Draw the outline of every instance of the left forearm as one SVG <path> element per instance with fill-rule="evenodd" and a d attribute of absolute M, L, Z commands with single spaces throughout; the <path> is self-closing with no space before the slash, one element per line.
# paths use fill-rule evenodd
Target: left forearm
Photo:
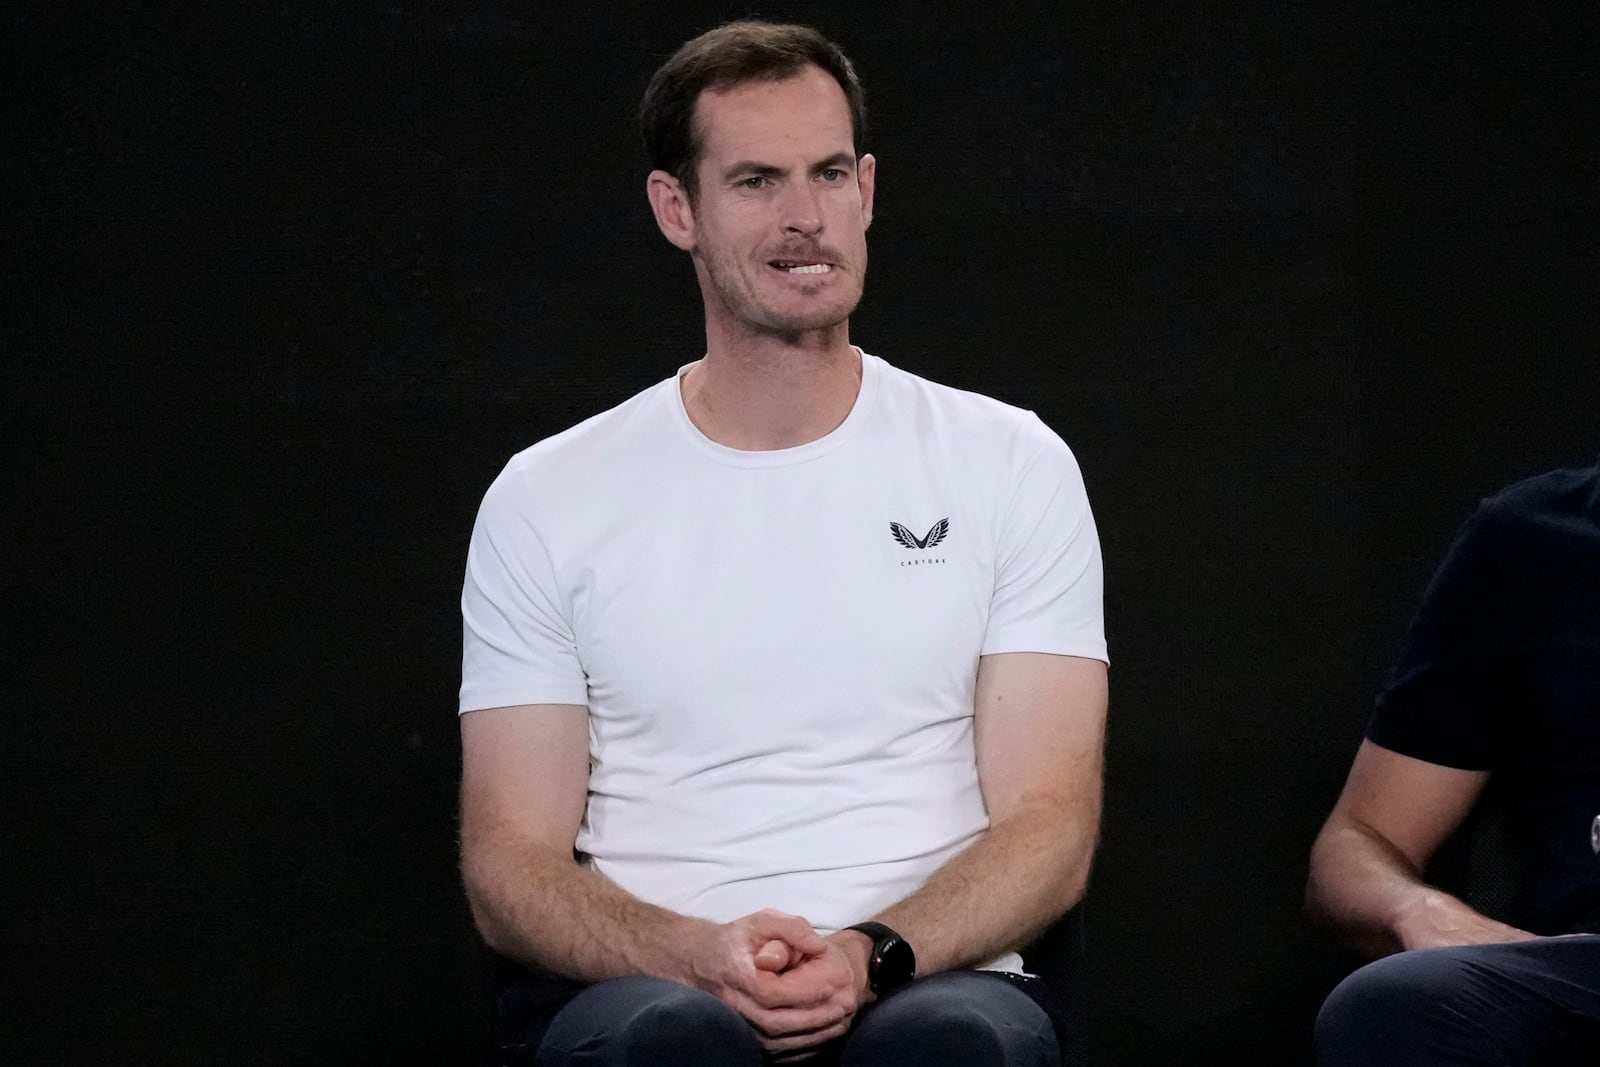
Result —
<path fill-rule="evenodd" d="M 1103 661 L 1039 653 L 1007 653 L 982 657 L 974 690 L 975 750 L 978 778 L 991 825 L 982 837 L 935 872 L 923 886 L 876 917 L 908 939 L 916 953 L 918 974 L 982 965 L 1031 941 L 1084 896 L 1097 839 L 1102 803 L 1107 677 Z"/>
<path fill-rule="evenodd" d="M 918 974 L 981 965 L 1027 944 L 1082 898 L 1087 886 L 1099 824 L 1098 796 L 1091 811 L 1065 810 L 1061 804 L 1040 804 L 1021 808 L 995 824 L 976 842 L 943 866 L 919 889 L 876 917 L 903 935 L 916 950 Z"/>

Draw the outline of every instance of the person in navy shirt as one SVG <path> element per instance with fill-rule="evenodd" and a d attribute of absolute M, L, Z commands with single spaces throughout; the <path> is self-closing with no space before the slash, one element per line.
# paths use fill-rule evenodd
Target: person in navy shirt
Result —
<path fill-rule="evenodd" d="M 1375 710 L 1341 796 L 1312 848 L 1306 904 L 1315 917 L 1373 960 L 1335 988 L 1318 1015 L 1315 1036 L 1319 1064 L 1593 1064 L 1600 1055 L 1600 470 L 1599 466 L 1547 473 L 1515 483 L 1484 502 L 1458 535 L 1430 585 Z M 1491 777 L 1506 806 L 1520 883 L 1505 915 L 1490 917 L 1427 881 L 1426 871 L 1437 850 L 1478 803 Z"/>

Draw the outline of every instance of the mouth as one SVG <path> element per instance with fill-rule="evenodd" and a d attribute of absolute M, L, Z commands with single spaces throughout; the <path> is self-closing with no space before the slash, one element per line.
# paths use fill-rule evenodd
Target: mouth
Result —
<path fill-rule="evenodd" d="M 794 275 L 822 275 L 830 273 L 833 269 L 832 263 L 786 260 L 769 261 L 769 266 L 786 273 Z"/>

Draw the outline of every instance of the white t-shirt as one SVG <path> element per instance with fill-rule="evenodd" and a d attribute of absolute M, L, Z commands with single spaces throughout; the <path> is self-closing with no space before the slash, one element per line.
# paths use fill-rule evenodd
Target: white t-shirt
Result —
<path fill-rule="evenodd" d="M 465 642 L 460 710 L 558 702 L 589 707 L 591 769 L 587 810 L 575 845 L 587 863 L 638 898 L 689 915 L 725 922 L 768 906 L 801 915 L 825 932 L 865 919 L 914 890 L 989 826 L 974 766 L 973 696 L 980 655 L 1030 651 L 1105 659 L 1100 551 L 1081 476 L 1070 450 L 1030 412 L 929 382 L 863 354 L 861 391 L 846 421 L 824 438 L 787 450 L 745 453 L 709 441 L 687 418 L 676 376 L 514 457 L 486 494 L 471 541 L 463 599 Z"/>

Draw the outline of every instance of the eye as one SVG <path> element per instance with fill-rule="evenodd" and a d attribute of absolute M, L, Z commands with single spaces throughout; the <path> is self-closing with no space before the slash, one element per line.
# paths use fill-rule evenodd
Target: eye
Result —
<path fill-rule="evenodd" d="M 766 187 L 770 181 L 765 176 L 759 175 L 755 175 L 742 179 L 739 183 L 740 187 L 749 190 L 757 190 Z"/>
<path fill-rule="evenodd" d="M 843 180 L 847 173 L 841 168 L 834 167 L 823 170 L 819 175 L 823 181 L 830 182 L 837 182 Z"/>

